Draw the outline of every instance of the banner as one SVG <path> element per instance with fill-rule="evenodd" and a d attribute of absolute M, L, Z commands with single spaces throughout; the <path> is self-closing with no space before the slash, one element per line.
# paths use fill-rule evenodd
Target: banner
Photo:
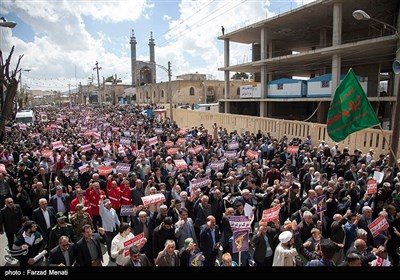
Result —
<path fill-rule="evenodd" d="M 161 203 L 166 201 L 165 196 L 161 193 L 157 193 L 159 194 L 150 195 L 142 197 L 141 198 L 143 202 L 143 206 L 147 206 L 153 204 Z"/>
<path fill-rule="evenodd" d="M 208 177 L 203 177 L 192 181 L 191 183 L 193 188 L 195 189 L 204 187 L 209 185 L 210 181 Z"/>
<path fill-rule="evenodd" d="M 224 156 L 228 159 L 233 159 L 237 158 L 237 154 L 236 151 L 224 151 Z"/>
<path fill-rule="evenodd" d="M 293 178 L 292 173 L 287 173 L 281 180 L 280 186 L 281 185 L 283 187 L 287 188 L 291 187 L 293 180 Z"/>
<path fill-rule="evenodd" d="M 297 154 L 299 149 L 299 146 L 288 146 L 286 150 L 287 153 L 293 154 Z"/>
<path fill-rule="evenodd" d="M 150 138 L 148 141 L 149 145 L 156 145 L 158 143 L 158 139 L 156 135 L 155 137 Z"/>
<path fill-rule="evenodd" d="M 136 214 L 134 210 L 135 206 L 133 205 L 121 205 L 120 216 L 135 216 Z"/>
<path fill-rule="evenodd" d="M 91 144 L 85 144 L 87 145 L 82 145 L 81 148 L 81 152 L 84 152 L 92 149 Z"/>
<path fill-rule="evenodd" d="M 44 157 L 48 158 L 48 157 L 52 156 L 53 152 L 52 150 L 42 150 L 41 152 L 41 156 Z"/>
<path fill-rule="evenodd" d="M 193 155 L 197 153 L 196 152 L 194 148 L 188 148 L 187 150 L 189 154 Z"/>
<path fill-rule="evenodd" d="M 223 160 L 217 160 L 213 161 L 210 165 L 210 168 L 216 171 L 222 170 L 224 169 L 225 161 Z"/>
<path fill-rule="evenodd" d="M 194 147 L 194 151 L 195 149 L 196 153 L 201 153 L 199 152 L 203 150 L 203 146 L 201 145 L 196 145 L 198 146 Z"/>
<path fill-rule="evenodd" d="M 169 150 L 168 148 L 167 154 L 169 155 L 173 155 L 177 154 L 177 153 L 180 148 L 170 148 Z"/>
<path fill-rule="evenodd" d="M 100 166 L 99 165 L 98 170 L 99 175 L 104 176 L 106 176 L 110 174 L 111 172 L 112 174 L 113 168 L 112 166 Z"/>
<path fill-rule="evenodd" d="M 88 164 L 85 164 L 83 165 L 79 167 L 78 167 L 80 175 L 81 174 L 82 174 L 87 171 Z"/>
<path fill-rule="evenodd" d="M 54 141 L 56 142 L 52 142 L 53 149 L 57 149 L 63 147 L 62 141 Z"/>
<path fill-rule="evenodd" d="M 180 145 L 186 142 L 185 138 L 178 138 L 176 141 L 176 145 Z"/>
<path fill-rule="evenodd" d="M 120 163 L 117 163 L 116 169 L 117 173 L 128 174 L 130 172 L 131 164 L 127 163 L 123 163 L 119 162 Z"/>
<path fill-rule="evenodd" d="M 174 162 L 177 169 L 183 169 L 187 168 L 187 164 L 184 160 L 180 159 L 175 159 Z"/>
<path fill-rule="evenodd" d="M 368 179 L 367 186 L 367 194 L 372 194 L 377 193 L 377 181 L 374 179 L 370 179 L 369 181 Z"/>
<path fill-rule="evenodd" d="M 247 149 L 246 156 L 247 157 L 250 159 L 254 159 L 256 162 L 258 159 L 258 155 L 259 155 L 257 151 L 253 151 L 249 149 L 248 151 Z"/>
<path fill-rule="evenodd" d="M 228 144 L 228 149 L 230 150 L 234 150 L 239 149 L 239 143 L 237 142 L 232 142 Z"/>
<path fill-rule="evenodd" d="M 245 216 L 228 216 L 229 223 L 233 232 L 241 230 L 245 230 L 244 229 L 248 231 L 249 229 L 251 232 L 251 223 L 249 217 Z"/>
<path fill-rule="evenodd" d="M 379 217 L 369 224 L 368 227 L 371 232 L 373 237 L 375 238 L 381 232 L 385 230 L 389 227 L 389 225 L 387 221 L 383 216 L 379 216 Z"/>
<path fill-rule="evenodd" d="M 165 147 L 167 147 L 168 148 L 173 146 L 175 144 L 171 141 L 165 141 L 164 143 Z"/>
<path fill-rule="evenodd" d="M 279 214 L 281 207 L 281 205 L 278 205 L 272 208 L 268 209 L 267 209 L 263 211 L 262 220 L 260 221 L 264 222 L 268 222 L 277 220 L 279 218 Z"/>
<path fill-rule="evenodd" d="M 326 197 L 325 195 L 321 195 L 316 198 L 316 212 L 319 213 L 323 212 L 327 210 Z"/>
<path fill-rule="evenodd" d="M 130 138 L 122 137 L 119 142 L 120 142 L 120 144 L 124 146 L 128 146 L 131 145 L 131 141 Z"/>
<path fill-rule="evenodd" d="M 249 231 L 247 230 L 241 230 L 239 231 L 234 231 L 233 233 L 233 237 L 232 252 L 235 253 L 246 251 L 248 251 L 249 247 Z"/>
<path fill-rule="evenodd" d="M 139 249 L 142 248 L 145 243 L 144 234 L 145 233 L 142 233 L 124 242 L 124 257 L 129 256 L 129 248 L 133 245 L 139 246 L 138 247 Z"/>

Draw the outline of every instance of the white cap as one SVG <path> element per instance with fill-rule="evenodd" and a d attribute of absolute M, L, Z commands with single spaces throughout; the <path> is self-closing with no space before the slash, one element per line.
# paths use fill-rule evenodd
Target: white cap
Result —
<path fill-rule="evenodd" d="M 292 238 L 293 235 L 292 234 L 290 231 L 286 231 L 282 232 L 279 236 L 279 240 L 281 243 L 285 243 L 289 242 Z"/>

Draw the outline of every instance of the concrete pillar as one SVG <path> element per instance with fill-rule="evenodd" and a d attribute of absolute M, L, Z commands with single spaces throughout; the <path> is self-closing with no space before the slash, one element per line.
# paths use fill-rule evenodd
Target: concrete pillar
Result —
<path fill-rule="evenodd" d="M 368 66 L 364 68 L 366 72 L 365 75 L 366 76 L 368 80 L 367 95 L 369 97 L 375 97 L 379 96 L 379 90 L 380 84 L 379 86 L 380 78 L 380 64 L 374 64 Z"/>
<path fill-rule="evenodd" d="M 267 117 L 268 106 L 267 105 L 268 102 L 264 101 L 260 101 L 259 106 L 260 115 L 258 116 L 263 117 Z"/>
<path fill-rule="evenodd" d="M 322 124 L 326 123 L 328 108 L 329 110 L 329 102 L 322 102 L 319 107 L 317 113 L 317 122 Z M 318 104 L 317 105 L 318 107 Z"/>
<path fill-rule="evenodd" d="M 267 28 L 262 28 L 264 29 L 261 29 L 260 39 L 261 45 L 261 60 L 264 60 L 269 58 L 268 53 L 268 32 Z M 261 98 L 266 98 L 267 96 L 267 84 L 268 80 L 267 73 L 267 66 L 262 64 L 261 69 L 261 81 L 260 79 L 261 87 Z"/>
<path fill-rule="evenodd" d="M 332 42 L 332 46 L 337 46 L 341 44 L 342 30 L 342 3 L 340 2 L 335 2 L 333 5 L 333 27 Z M 340 82 L 341 68 L 341 56 L 338 54 L 334 54 L 332 57 L 332 97 L 334 94 L 334 92 Z"/>
<path fill-rule="evenodd" d="M 230 95 L 230 72 L 229 70 L 225 70 L 224 73 L 224 99 L 228 99 L 228 98 Z M 230 41 L 229 39 L 225 39 L 224 42 L 224 67 L 229 67 L 230 63 Z M 225 101 L 224 106 L 224 113 L 229 113 L 229 102 L 227 101 Z"/>
<path fill-rule="evenodd" d="M 324 28 L 320 29 L 320 46 L 318 47 L 322 48 L 327 47 L 327 30 L 324 26 Z"/>

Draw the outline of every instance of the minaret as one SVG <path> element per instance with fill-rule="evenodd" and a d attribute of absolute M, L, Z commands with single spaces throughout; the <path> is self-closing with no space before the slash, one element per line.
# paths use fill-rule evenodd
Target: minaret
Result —
<path fill-rule="evenodd" d="M 132 86 L 136 86 L 137 85 L 136 80 L 137 76 L 136 61 L 136 46 L 137 44 L 136 39 L 134 35 L 134 29 L 132 29 L 132 36 L 130 37 L 131 53 L 131 68 L 132 82 Z"/>
<path fill-rule="evenodd" d="M 150 34 L 149 44 L 147 45 L 149 45 L 150 55 L 150 62 L 155 62 L 155 58 L 154 47 L 155 45 L 152 32 Z"/>
<path fill-rule="evenodd" d="M 150 57 L 150 63 L 153 64 L 152 75 L 152 83 L 156 83 L 156 73 L 155 56 L 155 48 L 154 50 L 155 45 L 153 37 L 153 33 L 151 31 L 150 33 L 149 45 Z"/>

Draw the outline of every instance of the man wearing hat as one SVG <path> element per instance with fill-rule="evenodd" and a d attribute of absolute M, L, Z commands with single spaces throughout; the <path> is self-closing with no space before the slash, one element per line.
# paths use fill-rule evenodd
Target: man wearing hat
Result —
<path fill-rule="evenodd" d="M 65 222 L 66 217 L 64 213 L 62 212 L 57 212 L 56 216 L 55 214 L 57 220 L 57 224 L 50 230 L 48 249 L 50 250 L 57 246 L 60 237 L 62 236 L 66 236 L 73 242 L 75 242 L 75 238 L 73 228 L 71 224 Z"/>
<path fill-rule="evenodd" d="M 293 247 L 294 242 L 293 239 L 293 235 L 291 231 L 285 231 L 281 233 L 280 232 L 279 238 L 278 236 L 280 242 L 275 251 L 274 256 L 273 262 L 272 266 L 287 266 L 292 267 L 296 266 L 295 258 L 298 254 L 298 253 L 295 247 Z"/>
<path fill-rule="evenodd" d="M 87 211 L 87 207 L 86 206 L 85 208 L 83 204 L 77 204 L 75 207 L 75 212 L 70 219 L 76 240 L 79 240 L 82 236 L 82 229 L 83 225 L 87 224 L 91 226 L 93 226 L 92 220 L 90 216 L 86 211 Z"/>

